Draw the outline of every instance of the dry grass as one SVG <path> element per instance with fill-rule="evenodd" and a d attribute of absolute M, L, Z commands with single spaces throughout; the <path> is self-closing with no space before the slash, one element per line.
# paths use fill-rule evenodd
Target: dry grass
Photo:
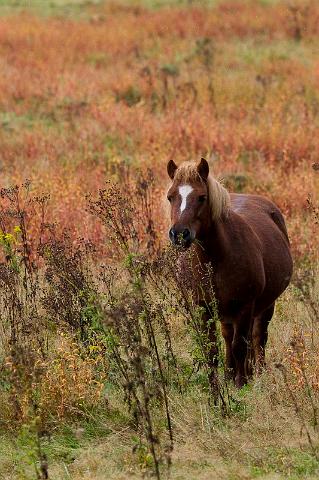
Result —
<path fill-rule="evenodd" d="M 291 352 L 295 347 L 296 331 L 305 341 L 303 373 L 309 382 L 318 375 L 317 366 L 319 351 L 318 339 L 315 331 L 315 344 L 311 342 L 313 325 L 304 303 L 297 300 L 291 287 L 279 303 L 271 325 L 268 352 L 268 368 L 253 384 L 239 392 L 232 390 L 234 408 L 232 416 L 225 419 L 207 403 L 207 398 L 200 385 L 194 385 L 185 397 L 175 393 L 170 400 L 175 439 L 171 479 L 227 479 L 232 478 L 240 480 L 255 478 L 272 479 L 317 478 L 319 466 L 307 436 L 308 430 L 314 449 L 318 452 L 318 428 L 313 428 L 313 412 L 303 380 L 303 375 L 291 361 Z M 59 480 L 70 478 L 77 480 L 89 478 L 93 480 L 108 478 L 142 478 L 148 470 L 149 458 L 147 452 L 133 453 L 134 433 L 125 419 L 127 414 L 119 395 L 109 395 L 107 408 L 104 414 L 92 412 L 84 423 L 76 422 L 57 430 L 46 447 L 51 457 L 50 468 L 50 477 Z M 21 459 L 28 458 L 22 439 L 15 449 L 3 440 L 4 449 L 1 458 L 1 470 L 7 479 L 32 478 L 32 466 L 21 468 Z M 318 388 L 316 382 L 311 387 L 312 398 L 318 408 Z M 288 385 L 277 367 L 278 363 L 286 366 Z M 186 347 L 181 337 L 177 346 L 182 351 Z M 104 434 L 93 431 L 96 427 L 100 432 L 104 430 Z M 185 328 L 179 324 L 177 331 Z M 295 398 L 289 392 L 294 392 Z"/>
<path fill-rule="evenodd" d="M 310 166 L 318 161 L 319 65 L 315 50 L 318 41 L 319 9 L 316 1 L 229 1 L 159 2 L 153 1 L 111 2 L 53 1 L 50 8 L 35 0 L 26 8 L 0 0 L 0 150 L 2 187 L 32 179 L 31 195 L 45 191 L 52 196 L 46 210 L 46 221 L 56 223 L 56 238 L 68 227 L 67 248 L 73 252 L 72 262 L 60 255 L 55 266 L 51 256 L 35 258 L 55 271 L 48 280 L 54 295 L 47 297 L 51 310 L 37 298 L 37 317 L 28 311 L 29 318 L 40 319 L 40 335 L 29 344 L 35 359 L 31 369 L 38 397 L 33 397 L 30 411 L 30 389 L 16 384 L 27 397 L 18 399 L 25 409 L 17 429 L 8 374 L 8 324 L 3 321 L 6 301 L 2 298 L 1 341 L 7 342 L 0 356 L 0 401 L 3 405 L 0 414 L 0 477 L 10 480 L 35 479 L 34 464 L 40 457 L 33 431 L 37 431 L 48 459 L 50 479 L 60 480 L 141 478 L 150 474 L 153 464 L 149 449 L 140 445 L 134 422 L 122 397 L 109 374 L 110 368 L 104 358 L 105 346 L 94 329 L 100 313 L 93 309 L 91 277 L 96 284 L 101 253 L 111 255 L 102 225 L 88 212 L 86 195 L 103 187 L 106 178 L 131 187 L 136 181 L 136 167 L 150 167 L 156 180 L 152 208 L 158 244 L 165 242 L 167 225 L 163 213 L 163 192 L 166 187 L 166 160 L 182 161 L 207 156 L 217 177 L 222 177 L 230 190 L 267 194 L 281 207 L 287 219 L 296 266 L 294 283 L 279 302 L 271 326 L 267 353 L 268 367 L 261 377 L 239 392 L 230 387 L 231 414 L 225 417 L 210 405 L 201 370 L 193 372 L 187 392 L 181 395 L 175 387 L 168 392 L 175 440 L 171 471 L 171 479 L 315 479 L 319 474 L 317 410 L 319 406 L 318 283 L 312 281 L 316 276 L 318 229 L 307 200 L 309 193 L 316 203 L 319 192 L 319 174 Z M 183 323 L 176 317 L 170 326 L 176 354 L 183 368 L 192 369 L 191 339 Z M 13 258 L 20 258 L 23 247 L 34 246 L 39 234 L 40 210 L 31 211 L 30 241 L 11 243 Z M 95 266 L 89 256 L 88 267 L 76 262 L 80 236 L 96 245 Z M 90 335 L 81 345 L 74 331 L 83 320 L 92 320 Z M 164 436 L 165 424 L 160 407 L 154 421 L 156 430 Z M 39 339 L 50 346 L 45 360 L 33 342 Z M 27 304 L 22 283 L 16 287 L 24 309 Z M 115 279 L 125 289 L 126 276 Z M 47 288 L 41 268 L 41 288 Z M 89 281 L 81 269 L 90 271 Z M 145 231 L 140 246 L 145 247 Z"/>
<path fill-rule="evenodd" d="M 314 235 L 305 224 L 307 194 L 318 192 L 318 183 L 310 172 L 311 164 L 317 160 L 318 64 L 313 52 L 316 40 L 319 10 L 316 2 L 301 2 L 300 18 L 305 24 L 300 42 L 294 38 L 294 17 L 284 1 L 265 6 L 247 1 L 239 3 L 221 2 L 214 9 L 199 6 L 166 8 L 155 10 L 102 3 L 82 8 L 90 16 L 80 21 L 62 17 L 42 19 L 30 13 L 1 17 L 0 47 L 2 70 L 0 85 L 2 182 L 6 185 L 29 178 L 34 181 L 35 188 L 49 190 L 53 198 L 51 215 L 53 219 L 101 242 L 103 234 L 97 225 L 84 213 L 84 194 L 103 185 L 103 179 L 114 175 L 116 164 L 152 165 L 160 187 L 165 189 L 165 163 L 169 157 L 179 161 L 204 155 L 212 158 L 216 175 L 229 178 L 231 187 L 236 189 L 236 175 L 244 176 L 245 190 L 270 195 L 289 216 L 294 252 L 301 257 L 305 255 Z"/>

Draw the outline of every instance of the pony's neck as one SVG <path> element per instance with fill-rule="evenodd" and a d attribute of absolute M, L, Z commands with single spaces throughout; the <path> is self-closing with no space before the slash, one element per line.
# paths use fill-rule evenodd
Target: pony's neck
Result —
<path fill-rule="evenodd" d="M 203 232 L 203 236 L 200 242 L 199 248 L 202 251 L 201 256 L 205 264 L 208 260 L 205 261 L 206 258 L 214 264 L 212 265 L 217 265 L 227 254 L 229 247 L 229 240 L 227 234 L 227 228 L 228 218 L 223 218 L 223 217 L 217 220 L 211 220 L 205 229 L 205 232 Z"/>

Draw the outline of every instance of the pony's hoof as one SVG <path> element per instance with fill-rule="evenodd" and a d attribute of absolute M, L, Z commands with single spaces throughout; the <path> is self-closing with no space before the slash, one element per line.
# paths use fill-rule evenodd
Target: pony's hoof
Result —
<path fill-rule="evenodd" d="M 245 377 L 241 375 L 237 375 L 235 379 L 235 386 L 239 389 L 243 387 L 247 382 Z"/>

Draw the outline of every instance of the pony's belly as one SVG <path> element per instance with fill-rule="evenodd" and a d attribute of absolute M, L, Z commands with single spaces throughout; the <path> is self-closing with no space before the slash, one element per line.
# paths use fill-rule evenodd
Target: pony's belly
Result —
<path fill-rule="evenodd" d="M 226 303 L 227 304 L 221 305 L 219 312 L 220 321 L 225 324 L 229 324 L 233 323 L 234 319 L 238 318 L 247 305 L 251 303 L 251 301 L 243 301 L 235 298 L 230 300 Z"/>

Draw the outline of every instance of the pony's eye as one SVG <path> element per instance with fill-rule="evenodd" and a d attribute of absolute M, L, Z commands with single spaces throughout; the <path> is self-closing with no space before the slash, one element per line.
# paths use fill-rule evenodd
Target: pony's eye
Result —
<path fill-rule="evenodd" d="M 172 200 L 172 196 L 168 196 L 167 199 L 170 203 Z"/>
<path fill-rule="evenodd" d="M 199 203 L 201 203 L 201 204 L 205 202 L 206 200 L 206 195 L 200 195 L 198 198 Z"/>

